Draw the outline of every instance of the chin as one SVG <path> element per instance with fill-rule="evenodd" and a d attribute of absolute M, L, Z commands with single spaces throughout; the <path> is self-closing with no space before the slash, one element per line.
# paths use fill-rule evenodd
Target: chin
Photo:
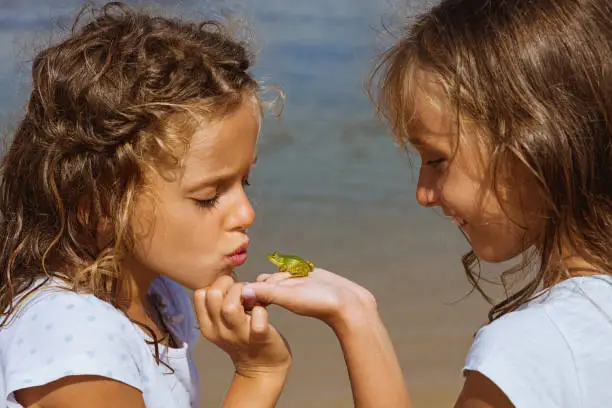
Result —
<path fill-rule="evenodd" d="M 196 290 L 209 287 L 213 283 L 217 277 L 208 275 L 204 276 L 177 276 L 167 275 L 167 277 L 184 287 L 190 290 Z"/>
<path fill-rule="evenodd" d="M 210 286 L 214 283 L 220 278 L 226 276 L 232 277 L 235 281 L 239 281 L 238 277 L 235 273 L 233 268 L 229 267 L 224 267 L 214 271 L 210 271 L 207 275 L 199 277 L 201 279 L 193 279 L 191 283 L 191 289 L 196 290 L 202 288 L 206 288 Z"/>
<path fill-rule="evenodd" d="M 489 245 L 481 247 L 477 247 L 473 245 L 472 248 L 477 257 L 482 261 L 494 264 L 506 262 L 512 260 L 523 252 L 520 250 L 508 251 L 508 248 L 496 248 Z"/>

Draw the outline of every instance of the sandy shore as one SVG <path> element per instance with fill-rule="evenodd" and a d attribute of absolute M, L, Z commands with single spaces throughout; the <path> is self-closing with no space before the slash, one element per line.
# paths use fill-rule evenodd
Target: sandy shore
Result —
<path fill-rule="evenodd" d="M 381 313 L 396 347 L 416 407 L 452 407 L 462 383 L 461 370 L 465 356 L 476 330 L 486 319 L 487 306 L 476 294 L 459 301 L 469 288 L 458 259 L 467 247 L 460 234 L 446 221 L 429 211 L 423 210 L 411 217 L 399 218 L 387 211 L 316 214 L 308 218 L 298 211 L 289 216 L 270 209 L 259 213 L 259 223 L 250 233 L 252 240 L 249 262 L 238 271 L 243 280 L 253 279 L 258 273 L 272 270 L 265 260 L 265 253 L 273 249 L 302 254 L 314 260 L 317 265 L 345 275 L 369 288 L 378 298 Z M 274 308 L 270 311 L 272 320 L 292 346 L 294 365 L 278 407 L 296 408 L 325 407 L 344 408 L 353 406 L 348 379 L 340 348 L 333 334 L 324 324 Z M 195 351 L 203 390 L 203 407 L 219 407 L 232 375 L 231 362 L 221 351 L 203 341 Z M 272 217 L 276 223 L 268 222 Z"/>

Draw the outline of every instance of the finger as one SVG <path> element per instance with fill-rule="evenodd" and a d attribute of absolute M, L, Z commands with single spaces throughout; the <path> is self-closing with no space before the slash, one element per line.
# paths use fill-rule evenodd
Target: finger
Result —
<path fill-rule="evenodd" d="M 255 306 L 260 306 L 265 308 L 270 305 L 266 303 L 259 301 L 258 300 L 254 291 L 250 288 L 243 286 L 242 291 L 242 304 L 246 314 L 250 314 L 252 310 Z"/>
<path fill-rule="evenodd" d="M 288 278 L 281 280 L 278 281 L 272 284 L 279 286 L 289 286 L 298 285 L 302 284 L 310 279 L 309 277 L 295 277 L 291 278 Z"/>
<path fill-rule="evenodd" d="M 250 337 L 251 342 L 264 342 L 268 337 L 269 328 L 268 319 L 268 313 L 266 309 L 260 306 L 255 306 L 251 313 L 250 330 L 251 328 Z"/>
<path fill-rule="evenodd" d="M 194 308 L 196 313 L 196 317 L 201 331 L 207 331 L 211 326 L 211 322 L 206 305 L 206 289 L 199 289 L 194 292 Z"/>
<path fill-rule="evenodd" d="M 269 276 L 265 281 L 266 283 L 273 284 L 277 283 L 277 282 L 285 280 L 291 278 L 292 275 L 288 272 L 279 272 Z"/>
<path fill-rule="evenodd" d="M 205 300 L 206 300 L 205 304 L 212 324 L 218 325 L 222 324 L 221 317 L 221 311 L 224 297 L 229 289 L 234 283 L 234 280 L 229 276 L 223 276 L 215 281 L 207 290 Z"/>
<path fill-rule="evenodd" d="M 255 293 L 251 288 L 248 288 L 244 286 L 242 286 L 242 290 L 241 297 L 242 304 L 245 311 L 250 312 L 257 303 L 257 301 Z"/>
<path fill-rule="evenodd" d="M 243 284 L 234 284 L 228 290 L 223 300 L 221 315 L 222 320 L 227 328 L 234 329 L 247 321 L 247 317 L 244 312 L 244 309 L 242 305 L 242 294 Z"/>
<path fill-rule="evenodd" d="M 257 282 L 264 282 L 272 276 L 272 274 L 260 274 L 256 279 Z"/>
<path fill-rule="evenodd" d="M 286 288 L 281 287 L 277 284 L 271 284 L 267 282 L 254 282 L 256 283 L 251 283 L 245 286 L 242 292 L 252 290 L 255 294 L 256 301 L 265 304 L 276 304 L 283 306 L 287 301 L 291 299 L 292 292 Z"/>

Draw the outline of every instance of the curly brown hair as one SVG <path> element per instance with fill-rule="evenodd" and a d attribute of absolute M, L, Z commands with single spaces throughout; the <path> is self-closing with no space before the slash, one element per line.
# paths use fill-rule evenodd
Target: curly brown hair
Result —
<path fill-rule="evenodd" d="M 0 237 L 0 309 L 4 315 L 0 327 L 8 322 L 18 304 L 15 297 L 31 293 L 39 287 L 35 282 L 44 276 L 64 280 L 73 291 L 90 293 L 123 311 L 130 304 L 129 288 L 120 268 L 121 257 L 132 249 L 134 238 L 129 226 L 136 196 L 146 191 L 145 169 L 179 164 L 197 114 L 209 118 L 221 118 L 237 109 L 245 98 L 256 98 L 260 87 L 248 71 L 254 61 L 245 44 L 237 41 L 221 23 L 213 21 L 189 22 L 135 11 L 120 3 L 113 2 L 91 11 L 89 21 L 84 21 L 84 12 L 80 13 L 67 39 L 39 53 L 33 61 L 32 73 L 33 87 L 26 110 L 3 161 L 0 179 Z"/>
<path fill-rule="evenodd" d="M 419 72 L 431 73 L 439 80 L 456 111 L 460 129 L 465 124 L 485 131 L 470 134 L 479 136 L 490 153 L 489 176 L 496 195 L 500 197 L 499 176 L 509 162 L 530 174 L 539 188 L 532 196 L 541 198 L 544 220 L 540 238 L 534 247 L 535 254 L 502 275 L 502 283 L 514 273 L 535 265 L 533 277 L 523 286 L 492 307 L 488 315 L 491 321 L 513 310 L 533 297 L 537 290 L 569 277 L 575 272 L 559 266 L 558 261 L 564 245 L 593 266 L 595 273 L 612 274 L 611 252 L 612 232 L 612 59 L 612 3 L 607 0 L 445 0 L 427 12 L 418 16 L 405 35 L 382 55 L 369 81 L 369 92 L 380 113 L 389 124 L 399 143 L 405 148 L 413 112 Z M 486 299 L 491 301 L 479 284 L 479 261 L 472 250 L 462 258 L 467 277 Z"/>

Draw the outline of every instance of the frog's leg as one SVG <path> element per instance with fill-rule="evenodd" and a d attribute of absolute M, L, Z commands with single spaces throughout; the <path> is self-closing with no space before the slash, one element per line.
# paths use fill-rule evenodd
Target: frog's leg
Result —
<path fill-rule="evenodd" d="M 302 264 L 297 265 L 290 271 L 293 278 L 294 277 L 305 277 L 309 275 L 310 271 L 310 267 L 306 264 L 302 263 Z"/>
<path fill-rule="evenodd" d="M 287 265 L 283 264 L 279 266 L 279 271 L 282 272 L 286 272 L 288 269 Z"/>
<path fill-rule="evenodd" d="M 292 277 L 296 278 L 297 277 L 307 277 L 309 274 L 309 272 L 310 271 L 301 269 L 302 270 L 295 271 L 292 275 Z"/>

